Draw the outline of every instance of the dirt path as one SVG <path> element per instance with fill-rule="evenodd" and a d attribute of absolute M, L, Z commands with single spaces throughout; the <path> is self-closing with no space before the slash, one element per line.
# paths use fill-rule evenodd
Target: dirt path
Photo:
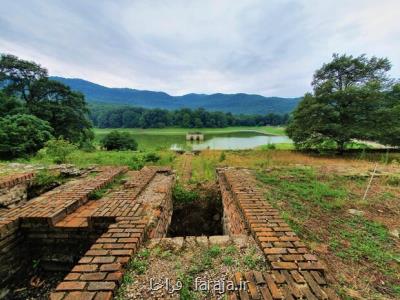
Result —
<path fill-rule="evenodd" d="M 192 176 L 192 166 L 193 154 L 191 153 L 184 153 L 178 158 L 177 167 L 178 173 L 180 180 L 181 183 L 186 184 L 189 182 Z"/>

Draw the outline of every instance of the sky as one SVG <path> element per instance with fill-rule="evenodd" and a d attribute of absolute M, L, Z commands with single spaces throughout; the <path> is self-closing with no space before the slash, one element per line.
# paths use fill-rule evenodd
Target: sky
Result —
<path fill-rule="evenodd" d="M 345 53 L 357 56 L 364 53 L 368 56 L 388 57 L 393 65 L 390 75 L 396 78 L 400 78 L 400 26 L 398 20 L 400 0 L 196 0 L 143 0 L 139 1 L 133 0 L 2 0 L 0 7 L 0 53 L 11 53 L 23 59 L 36 61 L 48 69 L 50 75 L 80 78 L 111 87 L 128 87 L 137 89 L 163 91 L 175 96 L 190 93 L 230 93 L 243 92 L 267 96 L 298 97 L 311 90 L 310 84 L 314 71 L 330 60 L 333 53 Z"/>

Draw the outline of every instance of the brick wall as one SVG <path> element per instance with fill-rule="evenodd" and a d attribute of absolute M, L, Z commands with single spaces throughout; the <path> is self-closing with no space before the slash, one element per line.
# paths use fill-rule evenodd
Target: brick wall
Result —
<path fill-rule="evenodd" d="M 139 248 L 143 241 L 149 238 L 165 236 L 172 214 L 172 186 L 174 182 L 174 178 L 169 169 L 153 168 L 145 168 L 138 172 L 129 172 L 132 179 L 126 183 L 124 189 L 114 193 L 105 199 L 99 200 L 99 206 L 90 216 L 90 224 L 104 224 L 104 222 L 113 220 L 104 233 L 93 243 L 88 251 L 80 258 L 78 262 L 50 296 L 51 300 L 82 299 L 111 299 L 121 280 L 127 263 Z"/>
<path fill-rule="evenodd" d="M 225 235 L 229 235 L 248 234 L 248 230 L 241 211 L 236 200 L 234 198 L 230 187 L 222 173 L 217 169 L 219 187 L 221 192 L 223 207 L 223 230 Z"/>
<path fill-rule="evenodd" d="M 50 271 L 69 271 L 76 263 L 79 259 L 90 247 L 105 230 L 101 228 L 86 227 L 78 228 L 52 227 L 44 225 L 27 228 L 23 228 L 25 239 L 25 243 L 29 250 L 29 258 L 32 259 L 39 260 L 41 268 Z"/>
<path fill-rule="evenodd" d="M 18 206 L 14 208 L 0 210 L 0 285 L 11 278 L 14 274 L 20 271 L 26 266 L 31 265 L 32 261 L 41 250 L 37 250 L 36 244 L 43 244 L 47 242 L 56 245 L 58 240 L 54 238 L 59 234 L 54 228 L 56 223 L 70 213 L 71 213 L 88 201 L 87 197 L 89 193 L 102 187 L 113 180 L 119 174 L 126 171 L 128 168 L 113 168 L 108 167 L 99 169 L 99 174 L 94 178 L 87 178 L 66 184 Z M 10 188 L 26 181 L 33 177 L 33 173 L 14 175 L 7 180 L 4 178 L 0 183 L 0 187 L 5 188 Z"/>
<path fill-rule="evenodd" d="M 227 184 L 232 197 L 237 204 L 251 233 L 263 251 L 268 265 L 269 271 L 262 275 L 258 272 L 249 272 L 245 274 L 238 272 L 235 277 L 244 277 L 248 282 L 248 291 L 239 293 L 235 292 L 230 293 L 228 299 L 259 299 L 263 297 L 267 299 L 339 299 L 329 284 L 325 272 L 325 267 L 292 230 L 282 218 L 279 211 L 271 206 L 265 198 L 261 189 L 257 187 L 257 183 L 251 171 L 242 169 L 227 168 L 219 172 L 220 183 Z"/>
<path fill-rule="evenodd" d="M 27 247 L 23 243 L 23 235 L 19 228 L 19 221 L 11 222 L 0 231 L 0 286 L 4 282 L 11 278 L 15 273 L 19 271 L 25 266 L 27 253 Z"/>
<path fill-rule="evenodd" d="M 30 181 L 34 177 L 34 173 L 24 173 L 22 174 L 17 174 L 6 176 L 0 179 L 0 206 L 6 207 L 8 208 L 12 208 L 21 203 L 26 201 L 27 197 L 27 191 Z"/>

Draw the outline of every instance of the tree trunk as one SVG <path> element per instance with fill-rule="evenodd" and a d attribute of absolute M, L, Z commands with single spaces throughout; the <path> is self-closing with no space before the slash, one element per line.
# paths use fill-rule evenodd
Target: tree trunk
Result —
<path fill-rule="evenodd" d="M 338 144 L 338 151 L 339 155 L 343 155 L 344 154 L 345 146 L 345 142 L 343 141 L 339 141 L 337 142 Z"/>

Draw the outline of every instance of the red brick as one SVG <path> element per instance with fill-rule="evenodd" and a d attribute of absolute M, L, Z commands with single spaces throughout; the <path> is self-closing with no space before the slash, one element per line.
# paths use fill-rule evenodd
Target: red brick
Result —
<path fill-rule="evenodd" d="M 84 282 L 73 281 L 69 281 L 67 282 L 62 282 L 57 286 L 56 290 L 59 291 L 77 290 L 83 290 L 85 287 L 86 283 Z"/>
<path fill-rule="evenodd" d="M 98 265 L 94 264 L 83 264 L 79 265 L 76 265 L 72 270 L 72 272 L 93 272 L 97 270 Z"/>
<path fill-rule="evenodd" d="M 100 238 L 95 242 L 102 243 L 113 243 L 117 241 L 117 239 L 115 238 Z"/>
<path fill-rule="evenodd" d="M 287 261 L 303 261 L 304 259 L 302 255 L 291 254 L 289 255 L 282 255 L 282 260 Z"/>
<path fill-rule="evenodd" d="M 285 248 L 265 248 L 264 251 L 264 253 L 268 255 L 269 254 L 283 254 L 287 253 L 287 249 Z"/>
<path fill-rule="evenodd" d="M 100 270 L 103 271 L 119 271 L 121 268 L 121 264 L 119 263 L 113 263 L 111 264 L 105 264 L 101 265 Z"/>
<path fill-rule="evenodd" d="M 124 246 L 124 244 L 120 244 L 117 243 L 113 244 L 103 244 L 103 248 L 106 249 L 122 249 Z"/>
<path fill-rule="evenodd" d="M 119 238 L 118 241 L 120 243 L 137 243 L 139 240 L 136 238 Z"/>
<path fill-rule="evenodd" d="M 108 250 L 90 250 L 88 251 L 87 251 L 85 255 L 88 256 L 103 256 L 108 254 Z"/>
<path fill-rule="evenodd" d="M 305 270 L 323 270 L 325 269 L 323 265 L 322 264 L 318 262 L 312 263 L 308 263 L 304 262 L 306 263 L 298 263 L 300 269 Z"/>
<path fill-rule="evenodd" d="M 91 262 L 93 258 L 94 257 L 89 256 L 85 256 L 81 258 L 78 262 L 80 264 L 87 264 Z"/>
<path fill-rule="evenodd" d="M 64 280 L 71 281 L 77 280 L 81 274 L 79 273 L 70 273 L 68 274 L 67 274 L 65 278 L 64 279 Z"/>
<path fill-rule="evenodd" d="M 298 267 L 296 263 L 288 262 L 271 262 L 271 264 L 274 269 L 278 269 L 293 270 L 298 269 Z"/>
<path fill-rule="evenodd" d="M 262 237 L 258 237 L 258 240 L 261 242 L 272 242 L 279 241 L 279 238 L 278 237 L 274 237 L 260 236 Z"/>
<path fill-rule="evenodd" d="M 124 244 L 123 248 L 125 249 L 129 249 L 134 250 L 137 248 L 137 244 L 127 243 L 128 244 Z"/>
<path fill-rule="evenodd" d="M 128 233 L 113 233 L 112 236 L 114 238 L 122 238 L 126 237 L 124 238 L 130 237 L 130 234 Z"/>
<path fill-rule="evenodd" d="M 90 282 L 88 286 L 88 290 L 91 291 L 103 291 L 112 290 L 112 291 L 116 288 L 116 284 L 113 282 L 108 282 L 105 281 L 101 282 Z"/>
<path fill-rule="evenodd" d="M 91 273 L 83 273 L 81 277 L 80 278 L 81 281 L 97 281 L 102 280 L 106 277 L 107 273 L 105 272 L 95 272 Z"/>
<path fill-rule="evenodd" d="M 95 294 L 94 292 L 69 292 L 64 300 L 91 300 L 94 298 Z"/>
<path fill-rule="evenodd" d="M 93 259 L 93 263 L 99 263 L 103 264 L 106 263 L 111 263 L 115 261 L 115 257 L 113 256 L 98 256 Z"/>
<path fill-rule="evenodd" d="M 111 273 L 108 273 L 108 274 L 105 280 L 108 281 L 118 281 L 118 282 L 122 279 L 123 273 L 121 272 L 115 272 Z"/>
<path fill-rule="evenodd" d="M 49 297 L 49 300 L 59 300 L 63 299 L 63 298 L 65 294 L 64 292 L 54 292 L 56 293 L 51 293 Z"/>
<path fill-rule="evenodd" d="M 94 300 L 111 300 L 112 298 L 112 292 L 98 292 L 97 291 L 96 296 Z"/>
<path fill-rule="evenodd" d="M 133 251 L 128 249 L 123 249 L 125 250 L 110 250 L 110 254 L 112 255 L 119 256 L 131 256 L 133 253 Z"/>

